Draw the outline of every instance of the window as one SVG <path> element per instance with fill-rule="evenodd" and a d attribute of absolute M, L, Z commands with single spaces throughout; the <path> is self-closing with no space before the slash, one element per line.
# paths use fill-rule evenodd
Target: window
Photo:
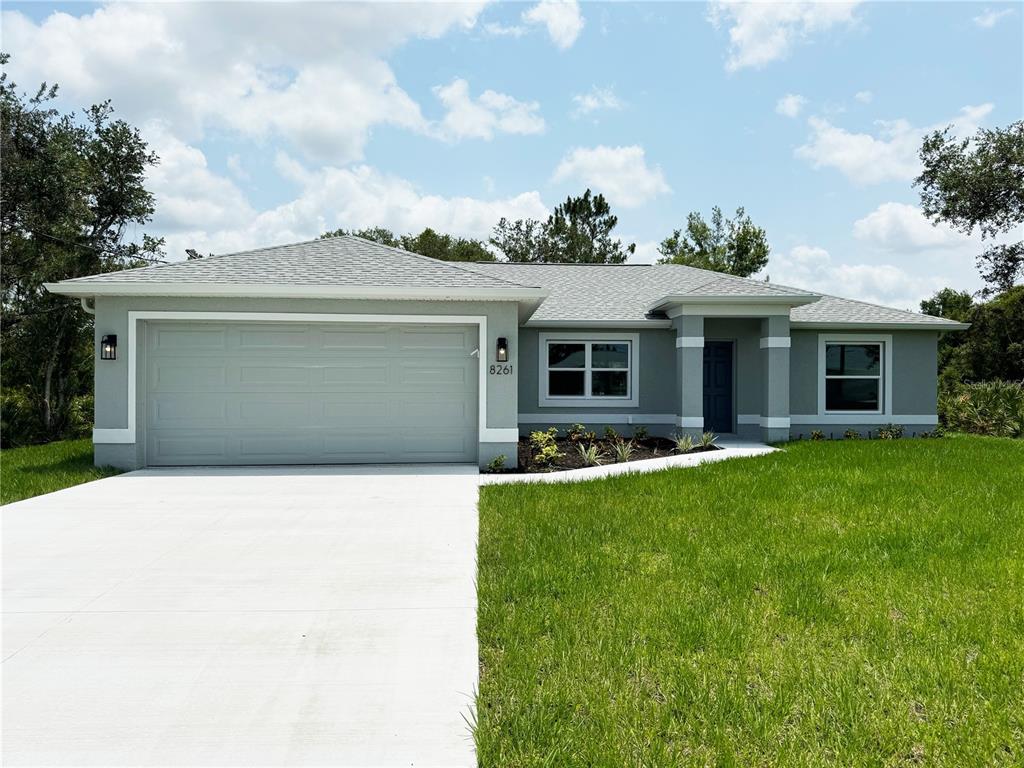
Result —
<path fill-rule="evenodd" d="M 541 340 L 542 369 L 544 373 L 541 384 L 541 401 L 553 405 L 565 405 L 575 401 L 586 401 L 590 405 L 597 405 L 606 400 L 609 404 L 632 405 L 636 399 L 633 357 L 636 346 L 632 335 L 625 337 L 605 337 L 582 340 L 578 338 L 560 337 L 554 334 L 544 334 Z"/>
<path fill-rule="evenodd" d="M 882 396 L 882 362 L 883 344 L 879 342 L 826 342 L 825 347 L 825 411 L 830 412 L 856 412 L 881 413 L 883 409 Z"/>

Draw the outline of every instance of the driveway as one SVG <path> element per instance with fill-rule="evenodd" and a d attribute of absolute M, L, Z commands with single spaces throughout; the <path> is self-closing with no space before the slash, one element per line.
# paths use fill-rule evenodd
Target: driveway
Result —
<path fill-rule="evenodd" d="M 0 510 L 3 538 L 3 765 L 476 765 L 468 724 L 477 678 L 475 571 L 478 469 L 466 466 L 421 467 L 178 469 L 134 472 L 11 505 Z"/>

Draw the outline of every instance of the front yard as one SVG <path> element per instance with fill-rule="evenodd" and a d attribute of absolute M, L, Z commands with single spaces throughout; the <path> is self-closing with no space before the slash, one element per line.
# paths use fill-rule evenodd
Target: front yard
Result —
<path fill-rule="evenodd" d="M 577 484 L 492 486 L 481 489 L 479 572 L 480 686 L 475 736 L 483 766 L 568 765 L 1021 765 L 1024 757 L 1024 442 L 990 438 L 952 437 L 934 440 L 806 442 L 766 457 Z"/>
<path fill-rule="evenodd" d="M 0 451 L 0 504 L 6 504 L 116 474 L 120 471 L 110 468 L 97 468 L 93 466 L 93 446 L 89 439 L 53 442 L 43 445 L 13 448 Z"/>

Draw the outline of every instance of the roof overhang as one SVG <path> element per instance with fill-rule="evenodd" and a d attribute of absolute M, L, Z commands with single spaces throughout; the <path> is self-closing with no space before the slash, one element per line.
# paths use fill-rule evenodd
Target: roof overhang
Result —
<path fill-rule="evenodd" d="M 524 324 L 531 328 L 612 329 L 666 329 L 672 327 L 672 321 L 668 319 L 654 319 L 632 320 L 559 320 L 534 319 Z"/>
<path fill-rule="evenodd" d="M 415 287 L 308 285 L 261 283 L 246 284 L 234 283 L 198 282 L 112 281 L 70 280 L 56 283 L 44 283 L 44 287 L 51 293 L 79 298 L 116 297 L 266 298 L 358 300 L 481 301 L 513 301 L 519 304 L 520 321 L 526 321 L 549 294 L 549 290 L 530 287 Z"/>
<path fill-rule="evenodd" d="M 790 325 L 794 328 L 809 330 L 853 330 L 868 331 L 887 330 L 891 331 L 906 330 L 922 330 L 935 332 L 956 331 L 966 330 L 970 327 L 970 323 L 960 323 L 951 321 L 943 323 L 925 322 L 836 322 L 806 321 L 792 320 Z"/>
<path fill-rule="evenodd" d="M 789 308 L 814 303 L 820 299 L 821 295 L 802 293 L 798 294 L 782 294 L 739 296 L 735 295 L 711 295 L 669 294 L 658 299 L 647 307 L 647 311 L 664 311 L 671 317 L 674 309 L 676 314 L 700 314 L 698 307 L 718 307 L 714 314 L 724 314 L 720 308 L 725 307 L 736 307 L 737 314 L 750 315 L 753 307 L 762 307 Z M 682 307 L 688 310 L 679 311 Z"/>

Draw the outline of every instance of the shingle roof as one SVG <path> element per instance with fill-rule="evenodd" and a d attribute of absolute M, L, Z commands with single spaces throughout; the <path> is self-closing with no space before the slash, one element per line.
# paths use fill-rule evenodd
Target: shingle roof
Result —
<path fill-rule="evenodd" d="M 700 297 L 734 296 L 748 298 L 815 297 L 820 295 L 804 290 L 712 272 L 682 265 L 583 265 L 479 263 L 470 266 L 479 272 L 549 289 L 550 293 L 533 315 L 528 324 L 541 325 L 547 322 L 590 322 L 613 321 L 640 323 L 648 318 L 647 312 L 653 303 L 668 295 Z M 814 301 L 791 309 L 791 319 L 795 323 L 934 326 L 938 328 L 960 326 L 945 319 L 823 294 Z"/>
<path fill-rule="evenodd" d="M 392 288 L 518 288 L 523 286 L 510 281 L 504 276 L 467 269 L 458 264 L 440 261 L 399 249 L 385 246 L 353 236 L 331 238 L 208 257 L 200 259 L 76 278 L 63 284 L 198 283 L 260 285 L 366 286 Z"/>

